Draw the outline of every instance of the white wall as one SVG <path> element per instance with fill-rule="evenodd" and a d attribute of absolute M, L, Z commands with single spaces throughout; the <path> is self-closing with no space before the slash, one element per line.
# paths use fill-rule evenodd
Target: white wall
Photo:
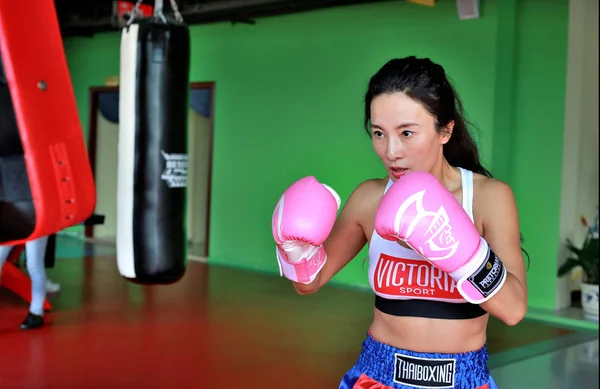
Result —
<path fill-rule="evenodd" d="M 584 231 L 580 222 L 580 217 L 584 216 L 593 224 L 598 204 L 598 132 L 598 70 L 598 0 L 571 0 L 569 12 L 569 38 L 563 159 L 561 206 L 560 246 L 558 264 L 562 264 L 568 255 L 563 243 L 568 237 L 578 244 L 583 240 Z M 568 307 L 570 303 L 570 292 L 573 287 L 577 288 L 577 283 L 566 277 L 557 280 L 556 309 Z"/>
<path fill-rule="evenodd" d="M 599 133 L 598 107 L 599 101 L 599 62 L 598 15 L 599 9 L 598 0 L 585 0 L 588 6 L 586 9 L 584 22 L 583 55 L 582 73 L 583 75 L 581 109 L 581 135 L 579 153 L 578 211 L 591 223 L 595 218 L 598 199 L 599 147 L 598 149 Z"/>
<path fill-rule="evenodd" d="M 116 188 L 117 166 L 117 162 L 116 153 L 118 141 L 118 124 L 108 121 L 98 110 L 97 115 L 97 140 L 95 178 L 97 197 L 97 202 L 95 213 L 105 215 L 105 224 L 94 226 L 94 238 L 116 241 L 116 214 L 117 208 L 116 203 L 117 192 Z"/>
<path fill-rule="evenodd" d="M 188 240 L 195 245 L 205 245 L 206 229 L 208 188 L 210 139 L 211 120 L 196 113 L 190 109 L 189 116 L 189 129 L 188 148 L 189 152 L 188 191 Z"/>
<path fill-rule="evenodd" d="M 208 187 L 210 139 L 211 123 L 210 119 L 200 116 L 189 108 L 188 141 L 189 166 L 188 175 L 188 194 L 187 215 L 188 242 L 198 245 L 205 245 Z M 116 242 L 116 225 L 117 197 L 116 182 L 118 162 L 115 156 L 118 144 L 118 124 L 112 123 L 104 118 L 98 110 L 97 117 L 97 127 L 96 176 L 97 200 L 96 213 L 105 215 L 105 224 L 94 227 L 94 238 Z"/>

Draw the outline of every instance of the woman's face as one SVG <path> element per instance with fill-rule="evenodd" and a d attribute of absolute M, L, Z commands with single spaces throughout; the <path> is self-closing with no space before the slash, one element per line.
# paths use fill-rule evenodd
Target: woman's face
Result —
<path fill-rule="evenodd" d="M 423 171 L 432 172 L 443 160 L 443 146 L 450 138 L 453 123 L 452 122 L 445 131 L 437 132 L 435 125 L 435 118 L 418 102 L 403 94 L 396 93 L 379 95 L 371 101 L 371 126 L 373 146 L 392 180 L 396 180 L 409 171 Z"/>

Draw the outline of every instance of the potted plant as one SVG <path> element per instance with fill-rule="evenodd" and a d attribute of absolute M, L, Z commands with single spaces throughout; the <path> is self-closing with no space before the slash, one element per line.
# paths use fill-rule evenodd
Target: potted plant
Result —
<path fill-rule="evenodd" d="M 567 239 L 566 246 L 570 253 L 570 257 L 559 267 L 558 272 L 559 277 L 569 274 L 575 268 L 580 266 L 582 270 L 581 291 L 581 300 L 584 316 L 598 320 L 599 302 L 599 285 L 600 271 L 598 221 L 594 227 L 589 227 L 585 217 L 581 217 L 581 221 L 586 230 L 585 238 L 581 247 L 575 246 L 571 240 Z"/>

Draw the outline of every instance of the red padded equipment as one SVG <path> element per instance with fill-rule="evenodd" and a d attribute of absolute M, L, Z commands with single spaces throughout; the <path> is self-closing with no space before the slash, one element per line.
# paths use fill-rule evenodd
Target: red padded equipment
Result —
<path fill-rule="evenodd" d="M 37 0 L 31 7 L 14 0 L 0 0 L 0 53 L 5 72 L 21 142 L 35 215 L 35 226 L 29 235 L 10 238 L 0 236 L 0 244 L 16 245 L 42 236 L 49 235 L 82 222 L 92 214 L 96 201 L 95 187 L 64 50 L 53 0 Z"/>

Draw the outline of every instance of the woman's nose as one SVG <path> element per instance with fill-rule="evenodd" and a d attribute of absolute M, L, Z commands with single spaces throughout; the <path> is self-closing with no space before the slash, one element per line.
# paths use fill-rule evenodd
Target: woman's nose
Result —
<path fill-rule="evenodd" d="M 396 137 L 390 137 L 388 141 L 387 150 L 387 158 L 392 161 L 397 159 L 401 159 L 402 158 L 403 150 L 403 146 L 400 140 Z"/>

